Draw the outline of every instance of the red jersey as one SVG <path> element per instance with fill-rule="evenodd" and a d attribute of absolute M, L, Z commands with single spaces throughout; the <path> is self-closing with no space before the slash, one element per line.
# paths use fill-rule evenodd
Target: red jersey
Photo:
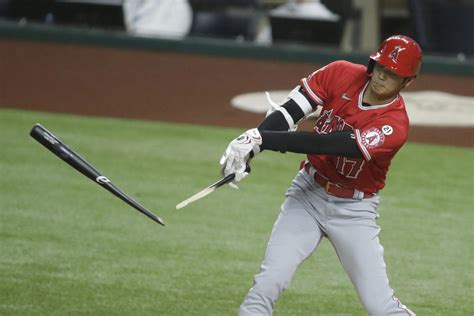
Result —
<path fill-rule="evenodd" d="M 405 142 L 407 138 L 409 122 L 403 99 L 399 94 L 393 101 L 386 104 L 365 106 L 362 101 L 365 89 L 367 88 L 370 78 L 364 66 L 344 61 L 336 61 L 312 73 L 309 77 L 302 79 L 302 86 L 313 101 L 322 106 L 322 111 L 314 127 L 314 131 L 319 134 L 327 134 L 335 131 L 348 130 L 354 131 L 357 144 L 363 155 L 364 159 L 325 155 L 308 155 L 308 159 L 315 168 L 332 182 L 368 193 L 375 193 L 384 187 L 386 175 L 392 159 Z"/>

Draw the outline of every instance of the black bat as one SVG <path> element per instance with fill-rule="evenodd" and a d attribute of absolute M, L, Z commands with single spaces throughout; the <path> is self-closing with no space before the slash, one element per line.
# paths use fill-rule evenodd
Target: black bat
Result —
<path fill-rule="evenodd" d="M 140 212 L 144 214 L 156 222 L 164 226 L 165 225 L 161 218 L 145 208 L 119 189 L 105 176 L 98 171 L 89 163 L 78 154 L 40 124 L 38 123 L 31 130 L 30 135 L 49 150 L 72 167 L 116 196 Z"/>

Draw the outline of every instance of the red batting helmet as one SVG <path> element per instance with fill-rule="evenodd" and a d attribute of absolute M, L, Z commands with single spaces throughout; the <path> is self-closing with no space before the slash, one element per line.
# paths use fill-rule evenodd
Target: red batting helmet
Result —
<path fill-rule="evenodd" d="M 370 56 L 368 68 L 368 72 L 371 73 L 375 62 L 379 63 L 391 71 L 403 77 L 409 77 L 416 76 L 420 70 L 422 59 L 422 51 L 417 42 L 409 37 L 402 35 L 395 35 L 388 38 L 382 42 L 378 50 Z"/>

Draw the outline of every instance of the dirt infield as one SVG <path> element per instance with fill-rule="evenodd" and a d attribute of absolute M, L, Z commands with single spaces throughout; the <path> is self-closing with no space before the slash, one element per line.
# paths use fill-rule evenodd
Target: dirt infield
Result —
<path fill-rule="evenodd" d="M 0 40 L 0 107 L 5 107 L 98 116 L 119 117 L 247 128 L 253 127 L 262 119 L 262 115 L 241 111 L 230 106 L 230 99 L 236 95 L 248 92 L 291 88 L 297 84 L 299 79 L 320 66 L 316 64 L 263 60 L 240 59 L 180 53 L 169 53 L 62 44 L 9 40 Z M 440 127 L 423 127 L 413 126 L 408 141 L 474 147 L 474 128 Z M 429 74 L 420 76 L 410 91 L 427 90 L 438 90 L 466 96 L 474 96 L 474 79 L 470 77 L 459 77 Z"/>

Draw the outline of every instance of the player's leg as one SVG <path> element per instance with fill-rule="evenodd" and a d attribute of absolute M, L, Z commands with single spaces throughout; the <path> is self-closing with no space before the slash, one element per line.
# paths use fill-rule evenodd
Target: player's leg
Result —
<path fill-rule="evenodd" d="M 316 221 L 308 212 L 304 203 L 298 197 L 298 193 L 292 192 L 295 194 L 287 197 L 282 205 L 280 214 L 274 225 L 267 247 L 264 258 L 260 268 L 260 272 L 254 277 L 254 285 L 249 291 L 240 307 L 240 311 L 239 315 L 272 315 L 275 303 L 284 289 L 288 287 L 291 280 L 298 266 L 305 259 L 315 250 L 321 239 L 322 234 Z"/>
<path fill-rule="evenodd" d="M 373 316 L 386 315 L 416 315 L 406 307 L 394 296 L 394 291 L 390 287 L 383 255 L 384 251 L 378 236 L 380 229 L 376 222 L 376 216 L 375 207 L 376 203 L 364 200 L 364 201 L 337 206 L 333 211 L 335 216 L 326 223 L 328 237 L 333 245 L 342 264 L 358 293 L 360 299 L 368 314 Z"/>

